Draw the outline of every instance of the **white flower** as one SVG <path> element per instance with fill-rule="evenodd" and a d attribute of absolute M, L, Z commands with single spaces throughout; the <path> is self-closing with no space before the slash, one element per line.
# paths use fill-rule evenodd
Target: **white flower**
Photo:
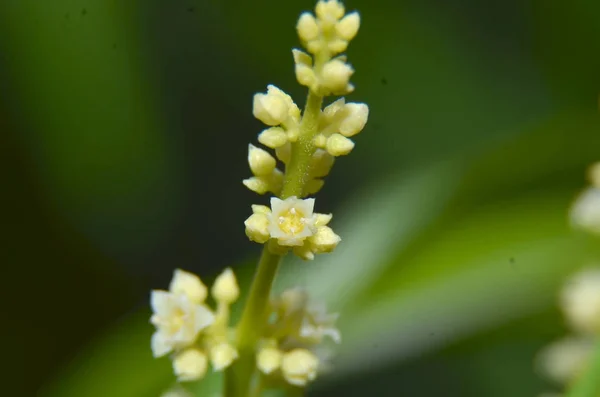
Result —
<path fill-rule="evenodd" d="M 600 268 L 588 268 L 574 275 L 566 284 L 562 292 L 561 299 L 561 305 L 567 319 L 572 328 L 577 331 L 586 334 L 591 334 L 600 335 Z"/>
<path fill-rule="evenodd" d="M 341 335 L 339 330 L 334 326 L 339 316 L 338 313 L 327 313 L 325 304 L 312 304 L 307 309 L 304 316 L 300 330 L 300 337 L 313 341 L 313 343 L 320 343 L 326 335 L 329 337 L 336 343 L 341 343 Z"/>
<path fill-rule="evenodd" d="M 157 328 L 151 339 L 151 348 L 155 357 L 160 357 L 174 350 L 184 348 L 193 344 L 200 332 L 214 322 L 215 316 L 207 306 L 199 302 L 199 297 L 206 296 L 205 292 L 201 292 L 201 289 L 193 288 L 194 284 L 199 288 L 201 283 L 197 285 L 189 273 L 177 270 L 174 277 L 175 282 L 171 283 L 170 291 L 153 290 L 151 294 L 151 305 L 153 312 L 150 322 Z"/>
<path fill-rule="evenodd" d="M 303 241 L 314 234 L 313 228 L 314 224 L 313 210 L 314 206 L 314 199 L 308 199 L 302 200 L 294 196 L 284 200 L 276 198 L 271 198 L 271 213 L 269 216 L 269 233 L 271 237 L 277 239 L 279 244 L 285 246 L 297 246 L 302 245 Z"/>

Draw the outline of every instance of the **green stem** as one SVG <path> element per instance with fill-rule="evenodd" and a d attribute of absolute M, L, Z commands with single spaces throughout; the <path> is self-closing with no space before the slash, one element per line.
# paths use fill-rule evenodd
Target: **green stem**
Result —
<path fill-rule="evenodd" d="M 564 397 L 600 397 L 600 341 L 598 341 L 595 347 L 588 367 L 579 379 L 568 392 Z"/>
<path fill-rule="evenodd" d="M 286 167 L 286 172 L 281 197 L 284 199 L 293 196 L 302 197 L 303 190 L 310 177 L 310 172 L 311 160 L 315 150 L 313 140 L 318 131 L 318 121 L 321 109 L 323 98 L 309 91 L 307 100 L 302 120 L 300 126 L 300 131 L 298 140 L 292 147 L 291 159 L 289 163 Z"/>
<path fill-rule="evenodd" d="M 237 345 L 239 357 L 235 364 L 226 372 L 225 397 L 241 397 L 248 396 L 250 391 L 252 378 L 255 368 L 255 346 L 262 332 L 262 326 L 266 323 L 267 307 L 271 289 L 282 257 L 271 253 L 265 244 L 254 276 L 249 295 L 237 328 Z"/>
<path fill-rule="evenodd" d="M 281 260 L 282 256 L 274 254 L 269 251 L 268 244 L 265 243 L 242 315 L 241 319 L 237 327 L 237 345 L 239 356 L 238 360 L 225 373 L 225 397 L 249 397 L 252 389 L 252 379 L 255 372 L 255 349 L 262 333 L 262 328 L 267 323 L 268 307 L 270 294 Z M 301 197 L 305 186 L 309 179 L 312 156 L 316 149 L 313 142 L 315 136 L 318 132 L 318 121 L 322 106 L 323 98 L 309 91 L 305 108 L 301 122 L 298 140 L 292 147 L 290 163 L 287 165 L 281 197 L 284 199 L 293 196 Z"/>

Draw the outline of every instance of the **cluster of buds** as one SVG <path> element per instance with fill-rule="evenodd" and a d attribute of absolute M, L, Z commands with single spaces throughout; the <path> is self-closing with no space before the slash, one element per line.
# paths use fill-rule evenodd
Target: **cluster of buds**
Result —
<path fill-rule="evenodd" d="M 600 163 L 596 163 L 589 168 L 588 177 L 590 184 L 578 197 L 572 207 L 570 215 L 571 221 L 574 227 L 596 235 L 600 235 Z"/>
<path fill-rule="evenodd" d="M 295 197 L 291 197 L 285 200 L 281 200 L 277 198 L 271 198 L 271 207 L 256 205 L 252 206 L 253 213 L 245 222 L 247 236 L 253 241 L 260 243 L 265 243 L 272 239 L 269 249 L 281 255 L 291 248 L 295 254 L 304 259 L 309 260 L 314 259 L 314 254 L 331 252 L 342 239 L 327 226 L 332 217 L 332 214 L 323 214 L 313 213 L 314 199 L 299 199 Z"/>
<path fill-rule="evenodd" d="M 157 328 L 151 339 L 151 346 L 154 357 L 161 357 L 171 353 L 173 369 L 178 381 L 191 381 L 201 379 L 206 373 L 210 362 L 214 371 L 220 371 L 228 367 L 239 356 L 231 340 L 229 324 L 230 305 L 239 298 L 239 288 L 232 270 L 228 268 L 218 276 L 212 287 L 211 294 L 216 303 L 216 310 L 212 310 L 207 304 L 208 289 L 196 275 L 179 269 L 175 271 L 168 291 L 153 290 L 151 294 L 151 305 L 153 312 L 150 322 Z"/>
<path fill-rule="evenodd" d="M 295 71 L 297 79 L 300 84 L 308 87 L 314 92 L 321 96 L 334 95 L 344 95 L 354 91 L 354 86 L 348 82 L 354 70 L 346 61 L 346 56 L 332 57 L 346 50 L 350 41 L 356 36 L 360 25 L 360 19 L 359 14 L 355 12 L 345 15 L 344 6 L 336 0 L 319 1 L 315 9 L 316 18 L 310 13 L 306 12 L 301 15 L 297 24 L 297 32 L 304 46 L 312 56 L 299 50 L 294 50 Z"/>
<path fill-rule="evenodd" d="M 327 369 L 326 345 L 326 338 L 336 343 L 342 341 L 339 331 L 335 326 L 338 314 L 328 314 L 323 305 L 315 305 L 310 303 L 306 291 L 297 288 L 284 291 L 279 297 L 271 300 L 271 315 L 256 355 L 257 367 L 272 385 L 282 381 L 292 385 L 302 387 L 316 378 L 317 374 Z"/>
<path fill-rule="evenodd" d="M 587 368 L 595 344 L 600 336 L 600 267 L 591 267 L 581 271 L 573 276 L 565 285 L 560 297 L 561 308 L 565 316 L 567 323 L 573 334 L 553 343 L 542 351 L 539 358 L 541 368 L 547 377 L 559 384 L 565 386 L 572 384 Z"/>
<path fill-rule="evenodd" d="M 238 299 L 239 289 L 232 269 L 226 269 L 215 281 L 210 293 L 217 304 L 216 310 L 212 310 L 206 303 L 208 289 L 196 275 L 176 269 L 168 291 L 154 290 L 151 294 L 151 304 L 153 312 L 150 321 L 156 328 L 151 340 L 151 346 L 154 357 L 161 357 L 171 353 L 174 374 L 180 382 L 193 381 L 203 378 L 211 364 L 214 371 L 221 371 L 230 366 L 239 356 L 233 340 L 233 330 L 228 327 L 230 305 Z M 338 344 L 342 338 L 335 324 L 338 314 L 328 314 L 324 305 L 310 303 L 306 290 L 293 288 L 270 300 L 269 314 L 256 350 L 256 361 L 258 370 L 273 384 L 284 382 L 296 386 L 304 386 L 327 368 L 326 338 Z M 170 396 L 185 395 L 185 390 L 179 386 L 164 394 Z"/>
<path fill-rule="evenodd" d="M 271 207 L 252 205 L 253 213 L 245 222 L 247 236 L 253 241 L 263 244 L 267 243 L 272 252 L 282 254 L 290 250 L 303 259 L 313 259 L 315 254 L 331 252 L 341 240 L 327 225 L 332 215 L 313 214 L 314 199 L 304 199 L 320 191 L 335 161 L 335 157 L 349 154 L 355 146 L 350 138 L 362 131 L 367 121 L 369 110 L 367 105 L 362 103 L 346 103 L 343 97 L 323 109 L 313 110 L 309 132 L 304 126 L 302 113 L 289 95 L 273 85 L 269 85 L 266 93 L 258 93 L 253 98 L 253 115 L 269 127 L 259 134 L 258 142 L 274 151 L 274 156 L 268 150 L 249 144 L 248 161 L 253 176 L 243 181 L 244 185 L 258 194 L 272 193 Z M 312 56 L 299 50 L 293 50 L 297 78 L 300 83 L 309 87 L 311 94 L 320 97 L 346 94 L 354 89 L 348 81 L 353 71 L 343 57 L 331 58 L 347 48 L 349 41 L 357 34 L 360 23 L 359 15 L 355 12 L 346 15 L 343 5 L 336 0 L 323 0 L 318 2 L 315 11 L 316 17 L 309 13 L 303 13 L 299 18 L 297 29 L 301 41 Z M 293 197 L 282 196 L 287 167 L 294 167 L 293 157 L 300 152 L 310 154 L 307 166 L 302 175 L 302 189 Z M 277 167 L 279 162 L 285 171 Z"/>

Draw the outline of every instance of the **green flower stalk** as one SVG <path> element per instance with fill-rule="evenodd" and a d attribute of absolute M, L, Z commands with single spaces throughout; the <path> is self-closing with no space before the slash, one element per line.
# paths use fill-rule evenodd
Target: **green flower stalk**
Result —
<path fill-rule="evenodd" d="M 305 260 L 313 260 L 317 254 L 333 252 L 342 239 L 328 225 L 333 215 L 314 212 L 317 200 L 308 197 L 319 192 L 337 157 L 349 154 L 356 145 L 350 138 L 362 131 L 368 119 L 369 107 L 362 103 L 346 103 L 342 97 L 323 108 L 324 97 L 345 95 L 355 90 L 349 79 L 354 72 L 343 53 L 357 33 L 360 25 L 359 13 L 346 13 L 343 5 L 337 0 L 320 0 L 315 7 L 315 15 L 307 12 L 301 14 L 296 27 L 300 39 L 307 52 L 292 50 L 297 81 L 309 89 L 303 113 L 290 96 L 274 85 L 269 85 L 266 92 L 256 94 L 253 99 L 253 115 L 268 127 L 258 135 L 258 142 L 267 148 L 249 144 L 248 161 L 252 176 L 242 181 L 246 187 L 259 194 L 272 194 L 268 205 L 252 205 L 252 213 L 245 223 L 245 232 L 250 240 L 264 246 L 239 323 L 234 327 L 229 326 L 229 305 L 238 299 L 239 292 L 233 271 L 227 270 L 216 280 L 211 293 L 218 305 L 214 311 L 204 303 L 207 293 L 206 288 L 196 276 L 177 270 L 169 291 L 152 291 L 153 313 L 152 322 L 158 328 L 151 343 L 155 357 L 172 353 L 174 371 L 180 381 L 198 380 L 204 376 L 210 363 L 214 371 L 225 370 L 224 397 L 258 397 L 265 388 L 281 388 L 296 396 L 327 367 L 327 341 L 340 343 L 341 336 L 335 325 L 337 314 L 328 314 L 323 306 L 311 302 L 306 291 L 295 287 L 278 296 L 270 295 L 283 256 L 290 252 Z"/>

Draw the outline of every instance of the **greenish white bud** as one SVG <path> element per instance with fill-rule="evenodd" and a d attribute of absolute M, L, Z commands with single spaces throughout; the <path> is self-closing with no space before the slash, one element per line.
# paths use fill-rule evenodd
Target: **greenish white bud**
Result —
<path fill-rule="evenodd" d="M 333 156 L 338 156 L 345 155 L 349 154 L 354 147 L 354 142 L 351 140 L 339 134 L 333 134 L 327 139 L 326 150 Z"/>
<path fill-rule="evenodd" d="M 340 124 L 339 128 L 339 132 L 346 137 L 350 137 L 359 133 L 363 129 L 367 122 L 369 113 L 369 109 L 367 105 L 363 103 L 349 103 L 345 105 L 345 110 L 348 115 Z"/>
<path fill-rule="evenodd" d="M 353 12 L 343 17 L 336 25 L 336 32 L 339 37 L 347 41 L 351 40 L 355 37 L 358 32 L 360 24 L 360 17 L 357 12 Z"/>
<path fill-rule="evenodd" d="M 271 154 L 266 151 L 262 149 L 258 148 L 251 144 L 249 144 L 248 157 L 248 161 L 250 168 L 254 175 L 259 176 L 263 176 L 270 175 L 276 167 L 276 160 Z"/>

